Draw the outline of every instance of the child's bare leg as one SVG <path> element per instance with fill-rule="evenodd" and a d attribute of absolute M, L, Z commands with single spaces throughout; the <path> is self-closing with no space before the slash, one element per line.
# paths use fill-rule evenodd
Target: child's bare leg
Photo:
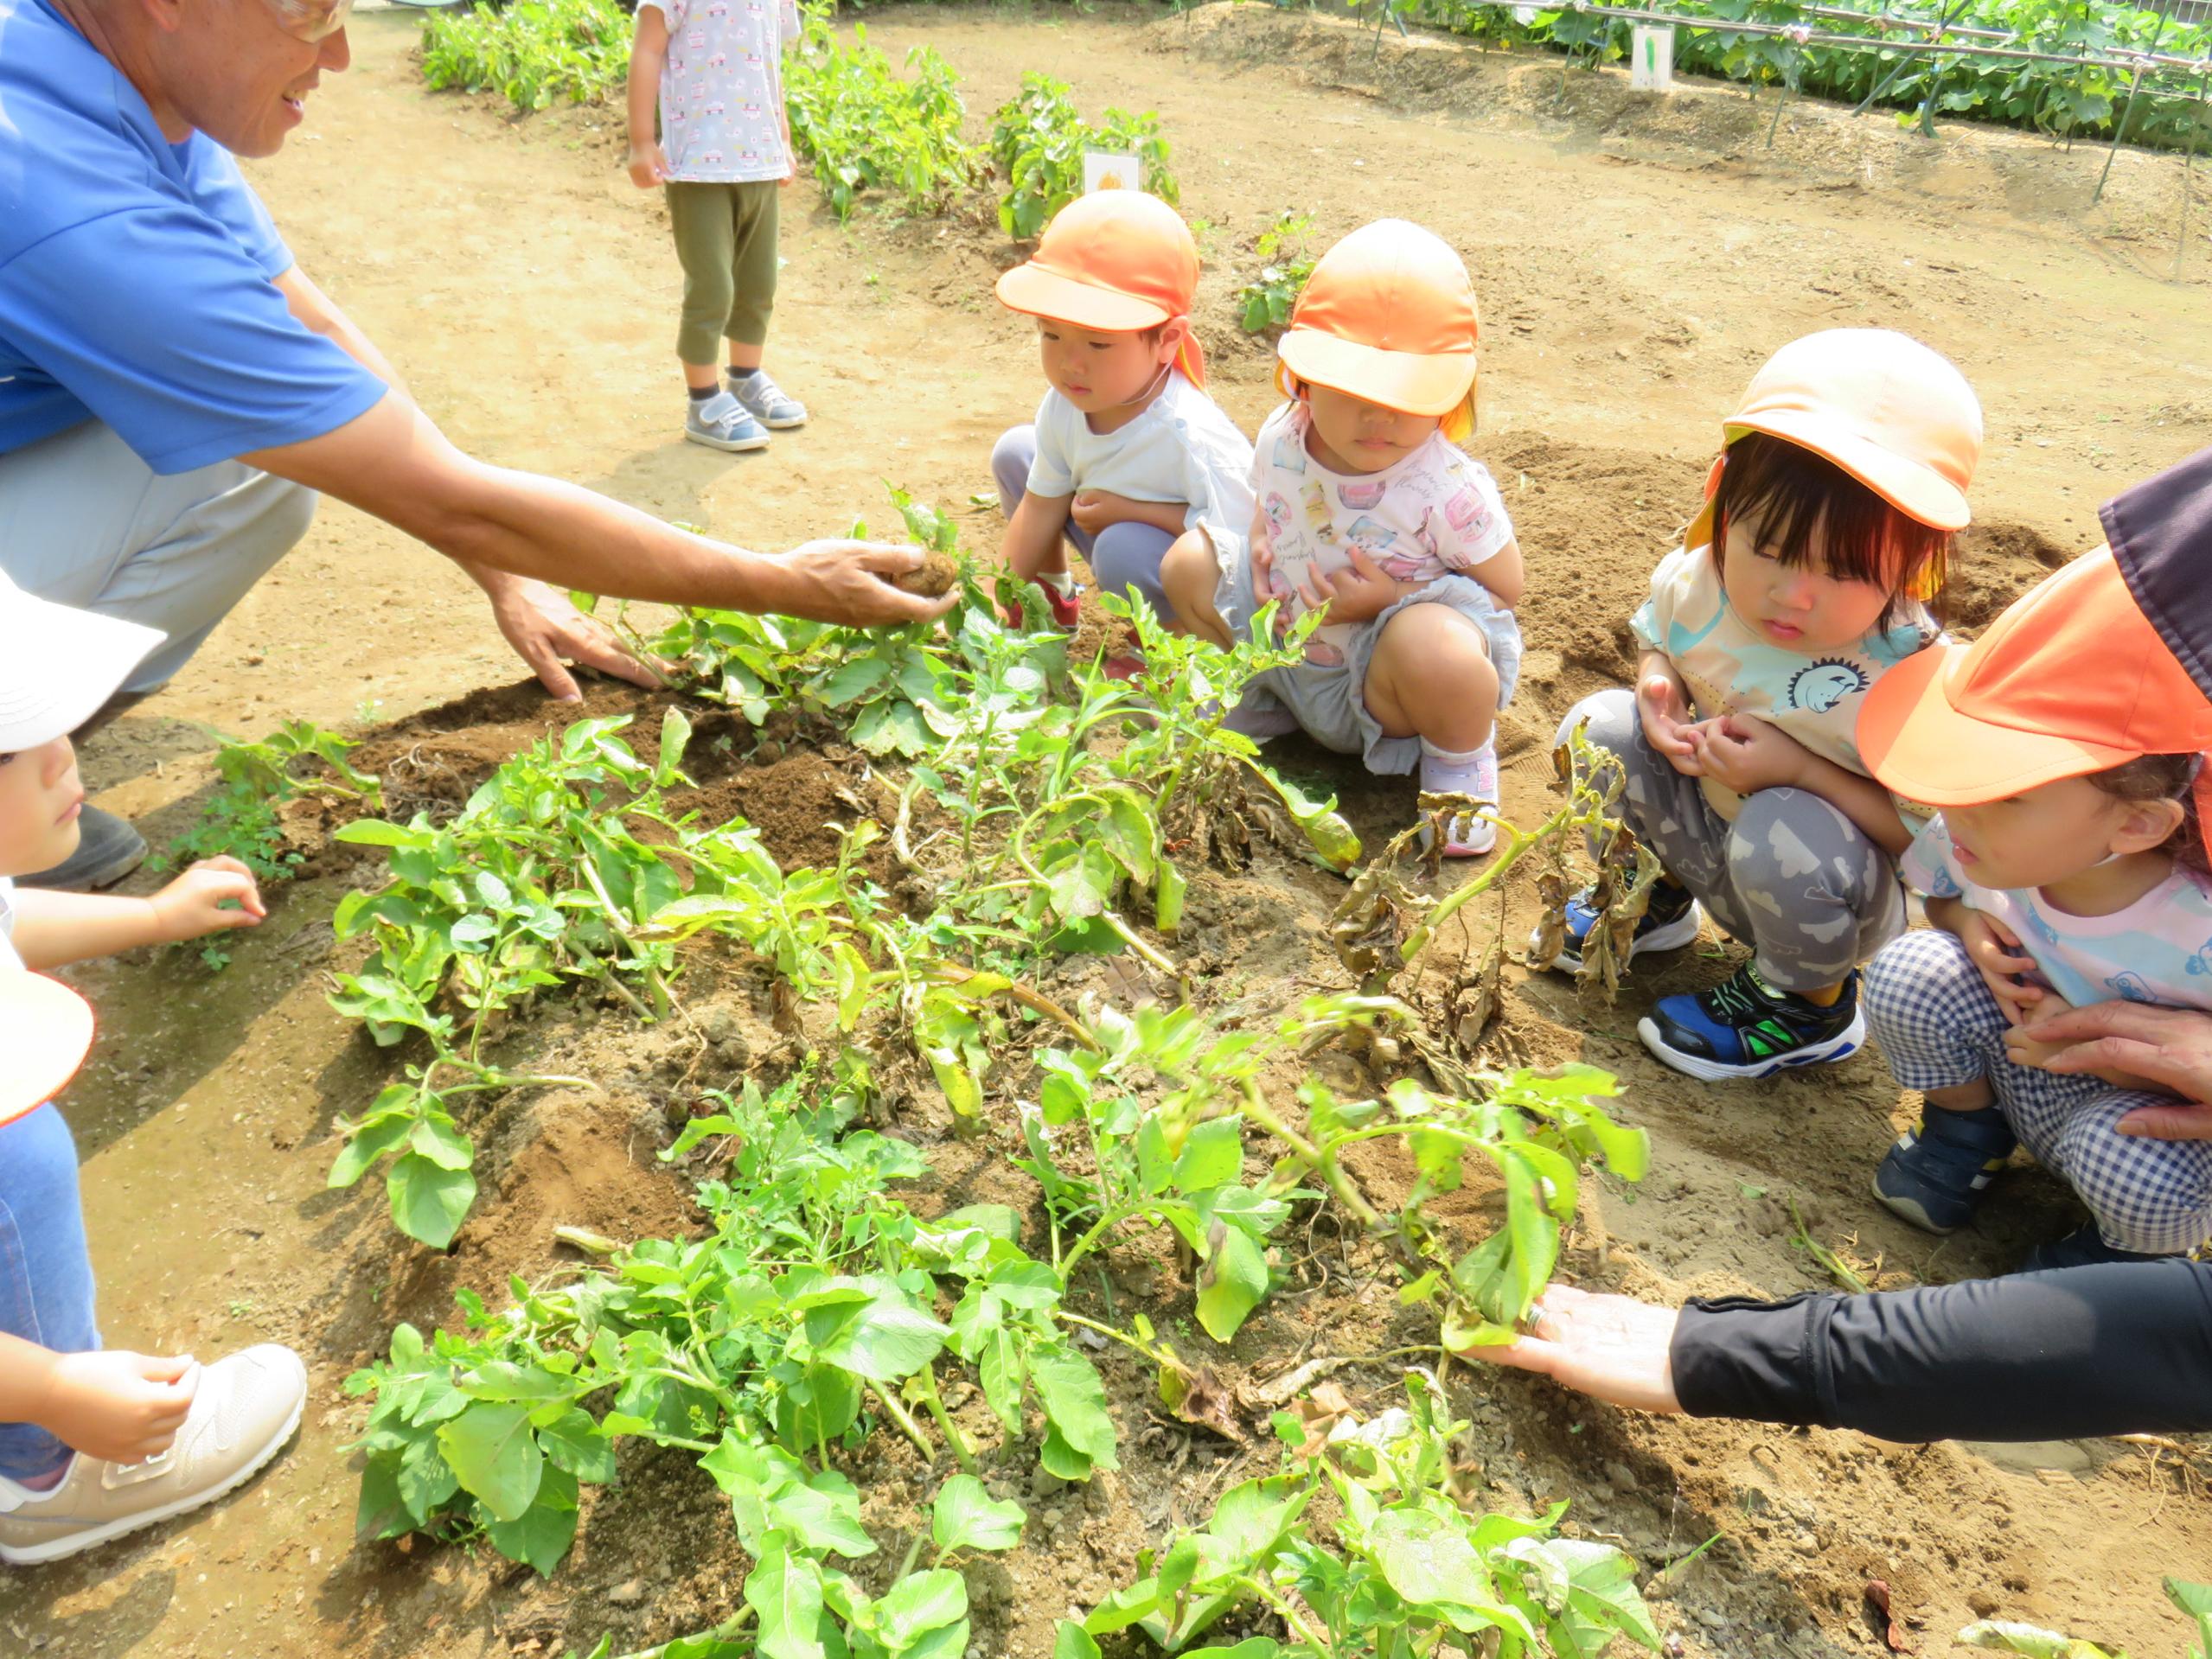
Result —
<path fill-rule="evenodd" d="M 1926 1091 L 1923 1097 L 1927 1106 L 1953 1112 L 1974 1112 L 1991 1107 L 1995 1100 L 1993 1088 L 1986 1079 L 1983 1078 L 1954 1086 Z"/>
<path fill-rule="evenodd" d="M 727 341 L 729 368 L 733 373 L 742 375 L 758 369 L 763 365 L 765 344 L 744 342 L 735 339 Z"/>
<path fill-rule="evenodd" d="M 694 392 L 712 392 L 719 386 L 719 371 L 713 362 L 700 365 L 683 361 L 681 367 L 687 388 Z"/>
<path fill-rule="evenodd" d="M 1220 572 L 1211 541 L 1203 528 L 1192 528 L 1177 539 L 1163 557 L 1160 575 L 1161 586 L 1173 608 L 1178 630 L 1205 638 L 1226 649 L 1233 645 L 1229 628 L 1215 609 L 1213 599 Z"/>
<path fill-rule="evenodd" d="M 1482 635 L 1474 624 L 1443 603 L 1414 604 L 1397 613 L 1385 626 L 1371 660 L 1363 693 L 1367 707 L 1387 736 L 1420 738 L 1435 750 L 1461 754 L 1479 750 L 1491 738 L 1499 692 L 1499 680 Z"/>

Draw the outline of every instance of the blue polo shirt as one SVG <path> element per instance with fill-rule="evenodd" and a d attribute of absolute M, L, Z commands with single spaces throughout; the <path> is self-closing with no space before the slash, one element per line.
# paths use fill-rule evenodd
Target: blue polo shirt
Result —
<path fill-rule="evenodd" d="M 365 412 L 385 394 L 384 384 L 336 346 L 295 321 L 272 280 L 294 265 L 291 253 L 230 154 L 201 133 L 169 144 L 137 91 L 46 0 L 0 0 L 0 455 L 94 418 L 108 423 L 157 473 L 171 474 L 329 433 Z"/>

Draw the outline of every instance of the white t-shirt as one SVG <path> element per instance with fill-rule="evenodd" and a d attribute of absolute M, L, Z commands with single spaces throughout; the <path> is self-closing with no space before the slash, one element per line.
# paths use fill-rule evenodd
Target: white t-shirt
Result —
<path fill-rule="evenodd" d="M 2018 938 L 2051 990 L 2077 1007 L 2116 999 L 2212 1011 L 2212 895 L 2178 865 L 2165 880 L 2124 910 L 2100 916 L 2076 916 L 2053 907 L 2037 890 L 1990 890 L 1972 882 L 1963 873 L 1944 820 L 1939 814 L 1924 826 L 1900 864 L 1907 884 L 1928 896 L 1962 898 L 1970 908 L 2003 923 Z"/>
<path fill-rule="evenodd" d="M 1943 637 L 1924 608 L 1913 603 L 1897 626 L 1873 632 L 1836 652 L 1812 654 L 1771 644 L 1732 609 L 1721 579 L 1717 550 L 1700 546 L 1674 550 L 1654 570 L 1649 597 L 1631 620 L 1633 631 L 1646 648 L 1661 652 L 1684 680 L 1695 718 L 1707 719 L 1728 713 L 1751 713 L 1774 724 L 1813 753 L 1862 776 L 1870 775 L 1857 745 L 1857 724 L 1865 694 L 1885 671 Z M 1701 779 L 1706 799 L 1723 819 L 1733 821 L 1742 807 L 1741 797 L 1710 778 Z M 1913 805 L 1899 800 L 1901 812 Z"/>
<path fill-rule="evenodd" d="M 1219 547 L 1225 537 L 1241 541 L 1252 520 L 1251 446 L 1223 411 L 1180 371 L 1172 368 L 1160 393 L 1135 418 L 1109 434 L 1091 431 L 1087 418 L 1060 393 L 1048 390 L 1036 416 L 1037 453 L 1026 486 L 1030 494 L 1062 498 L 1084 491 L 1103 491 L 1141 501 L 1186 503 L 1185 529 L 1203 525 Z"/>
<path fill-rule="evenodd" d="M 22 970 L 25 966 L 12 943 L 12 933 L 16 920 L 16 913 L 13 902 L 14 883 L 11 877 L 0 877 L 0 970 Z"/>
<path fill-rule="evenodd" d="M 1486 469 L 1437 432 L 1412 452 L 1378 473 L 1340 474 L 1326 468 L 1310 451 L 1311 410 L 1301 399 L 1283 405 L 1263 424 L 1256 443 L 1252 486 L 1256 502 L 1250 541 L 1270 549 L 1270 592 L 1256 595 L 1256 603 L 1281 599 L 1293 621 L 1305 608 L 1295 590 L 1314 568 L 1329 574 L 1349 567 L 1354 546 L 1397 582 L 1424 584 L 1448 574 L 1471 574 L 1514 541 L 1514 532 L 1499 494 Z M 1307 660 L 1327 667 L 1340 666 L 1359 623 L 1324 623 L 1307 639 Z"/>
<path fill-rule="evenodd" d="M 783 47 L 800 38 L 800 22 L 795 0 L 638 0 L 663 11 L 669 36 L 659 92 L 662 141 L 674 181 L 689 182 L 752 182 L 783 179 L 792 167 L 783 138 L 784 94 L 780 58 Z"/>

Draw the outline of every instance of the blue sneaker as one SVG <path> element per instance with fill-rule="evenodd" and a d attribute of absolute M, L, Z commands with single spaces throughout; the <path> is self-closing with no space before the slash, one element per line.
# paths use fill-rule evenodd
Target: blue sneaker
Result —
<path fill-rule="evenodd" d="M 1858 973 L 1851 973 L 1835 1004 L 1824 1007 L 1800 996 L 1768 986 L 1749 962 L 1730 979 L 1708 991 L 1663 999 L 1638 1025 L 1639 1035 L 1648 1050 L 1674 1069 L 1704 1081 L 1762 1078 L 1781 1069 L 1838 1061 L 1854 1052 L 1864 1042 L 1867 1030 L 1858 999 Z"/>
<path fill-rule="evenodd" d="M 753 451 L 766 448 L 770 442 L 770 434 L 737 398 L 728 391 L 719 391 L 710 399 L 689 400 L 684 437 L 688 441 L 727 452 L 737 453 Z"/>
<path fill-rule="evenodd" d="M 1704 914 L 1688 890 L 1662 880 L 1653 886 L 1646 911 L 1637 922 L 1628 954 L 1629 961 L 1647 953 L 1680 948 L 1693 943 L 1700 935 Z M 1593 903 L 1595 889 L 1587 887 L 1568 899 L 1565 908 L 1565 935 L 1557 954 L 1548 962 L 1536 962 L 1533 956 L 1542 945 L 1542 928 L 1531 935 L 1531 966 L 1573 973 L 1582 971 L 1583 944 L 1600 916 Z"/>
<path fill-rule="evenodd" d="M 762 369 L 742 374 L 733 370 L 727 374 L 726 386 L 745 410 L 764 427 L 775 431 L 803 426 L 809 418 L 805 405 L 787 393 Z"/>
<path fill-rule="evenodd" d="M 1873 1177 L 1872 1191 L 1878 1202 L 1917 1228 L 1938 1235 L 1948 1235 L 1968 1223 L 1983 1195 L 2015 1148 L 2016 1138 L 2000 1111 L 1992 1106 L 1969 1113 L 1928 1107 L 1915 1129 L 1904 1133 L 1889 1150 Z"/>
<path fill-rule="evenodd" d="M 2139 1262 L 2172 1259 L 2183 1253 L 2146 1254 L 2130 1252 L 2105 1243 L 2095 1223 L 2090 1222 L 2059 1239 L 2032 1247 L 2023 1260 L 2017 1272 L 2032 1273 L 2094 1265 Z"/>

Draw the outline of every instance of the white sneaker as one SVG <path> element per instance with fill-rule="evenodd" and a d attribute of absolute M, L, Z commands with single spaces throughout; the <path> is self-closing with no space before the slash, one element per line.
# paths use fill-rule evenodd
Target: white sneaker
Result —
<path fill-rule="evenodd" d="M 689 399 L 684 435 L 687 440 L 728 452 L 749 452 L 766 448 L 770 442 L 770 434 L 733 393 L 723 389 L 707 399 Z"/>
<path fill-rule="evenodd" d="M 1454 767 L 1425 752 L 1422 760 L 1420 788 L 1423 793 L 1467 794 L 1493 813 L 1500 801 L 1494 737 L 1483 743 L 1470 763 Z M 1452 816 L 1446 826 L 1443 857 L 1472 858 L 1487 854 L 1496 846 L 1497 827 L 1490 820 L 1463 811 Z M 1425 852 L 1435 837 L 1433 823 L 1423 824 L 1419 843 Z"/>
<path fill-rule="evenodd" d="M 169 1451 L 135 1464 L 116 1464 L 79 1454 L 58 1486 L 35 1492 L 0 1477 L 0 1562 L 33 1564 L 59 1560 L 212 1502 L 244 1483 L 282 1450 L 299 1423 L 308 1389 L 304 1365 L 292 1350 L 266 1343 L 246 1350 L 201 1369 L 189 1411 Z"/>
<path fill-rule="evenodd" d="M 803 426 L 809 417 L 804 405 L 781 389 L 764 370 L 758 370 L 747 375 L 728 374 L 725 384 L 745 410 L 766 429 L 781 431 Z"/>

